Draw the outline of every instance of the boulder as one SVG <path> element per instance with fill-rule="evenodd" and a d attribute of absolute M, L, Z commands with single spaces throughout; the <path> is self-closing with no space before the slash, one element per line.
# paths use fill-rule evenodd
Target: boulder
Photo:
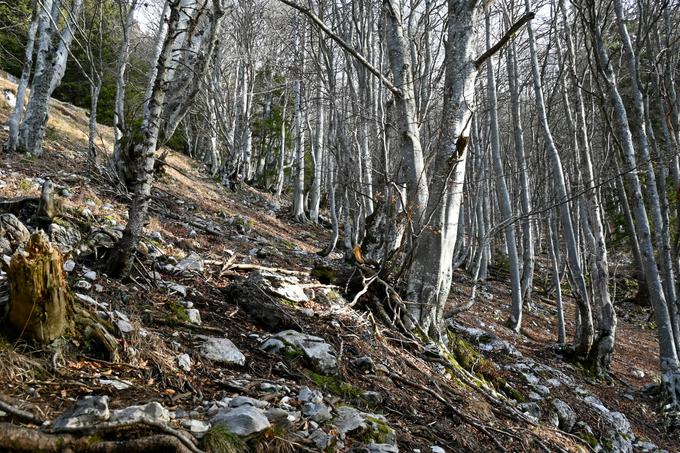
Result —
<path fill-rule="evenodd" d="M 248 405 L 243 405 L 235 408 L 231 408 L 221 411 L 214 417 L 210 421 L 213 426 L 222 426 L 229 432 L 241 436 L 247 436 L 251 434 L 260 432 L 269 428 L 271 425 L 265 413 L 262 409 Z"/>
<path fill-rule="evenodd" d="M 77 228 L 71 225 L 60 225 L 52 222 L 48 228 L 48 232 L 50 239 L 59 249 L 63 253 L 68 253 L 75 249 L 81 241 L 81 235 Z"/>
<path fill-rule="evenodd" d="M 576 414 L 574 410 L 565 402 L 559 399 L 554 399 L 551 403 L 554 410 L 557 415 L 558 423 L 558 428 L 566 432 L 571 432 L 576 422 Z"/>
<path fill-rule="evenodd" d="M 158 402 L 151 402 L 144 405 L 136 405 L 127 407 L 123 409 L 114 410 L 109 422 L 125 424 L 138 422 L 144 420 L 163 423 L 166 423 L 170 421 L 170 412 Z"/>
<path fill-rule="evenodd" d="M 337 415 L 332 422 L 342 436 L 353 435 L 359 437 L 364 441 L 386 444 L 396 445 L 396 436 L 394 431 L 389 425 L 385 417 L 377 414 L 365 413 L 351 407 L 344 406 L 337 409 Z"/>
<path fill-rule="evenodd" d="M 293 330 L 287 330 L 278 333 L 264 343 L 261 348 L 266 351 L 278 352 L 282 345 L 290 353 L 302 353 L 311 366 L 320 373 L 327 375 L 332 375 L 337 374 L 338 370 L 337 357 L 336 359 L 334 348 L 322 338 L 306 334 Z"/>
<path fill-rule="evenodd" d="M 248 280 L 260 286 L 264 289 L 276 296 L 283 298 L 296 303 L 300 303 L 310 301 L 305 292 L 303 287 L 299 285 L 299 281 L 296 277 L 286 276 L 266 271 L 260 271 L 251 273 Z"/>
<path fill-rule="evenodd" d="M 17 247 L 25 245 L 30 238 L 30 233 L 24 224 L 13 214 L 6 213 L 0 215 L 0 238 L 4 238 L 2 252 L 10 256 Z"/>
<path fill-rule="evenodd" d="M 245 363 L 245 357 L 237 347 L 227 338 L 211 337 L 204 337 L 205 340 L 199 349 L 200 355 L 205 358 L 216 362 L 231 365 L 238 365 L 243 366 Z"/>

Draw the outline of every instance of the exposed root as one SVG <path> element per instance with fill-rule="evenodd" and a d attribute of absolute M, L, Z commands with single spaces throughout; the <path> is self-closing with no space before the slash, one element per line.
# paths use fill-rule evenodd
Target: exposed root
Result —
<path fill-rule="evenodd" d="M 42 425 L 44 421 L 30 412 L 20 409 L 11 404 L 7 402 L 8 398 L 5 396 L 0 395 L 0 410 L 5 412 L 22 421 L 38 425 Z"/>
<path fill-rule="evenodd" d="M 192 453 L 196 451 L 186 447 L 178 438 L 170 435 L 152 435 L 136 439 L 113 441 L 105 441 L 96 435 L 79 437 L 67 434 L 63 435 L 48 434 L 44 432 L 7 423 L 0 423 L 0 449 L 4 451 L 25 452 L 60 453 L 66 451 L 75 451 L 85 453 L 117 453 L 162 451 L 163 452 Z"/>

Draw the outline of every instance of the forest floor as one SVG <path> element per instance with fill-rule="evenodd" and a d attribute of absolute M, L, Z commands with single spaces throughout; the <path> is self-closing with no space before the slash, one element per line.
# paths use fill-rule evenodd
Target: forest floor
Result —
<path fill-rule="evenodd" d="M 331 286 L 314 268 L 337 274 L 352 268 L 337 251 L 324 259 L 315 253 L 326 245 L 331 231 L 319 225 L 296 223 L 271 195 L 248 187 L 233 193 L 202 172 L 198 164 L 186 156 L 171 152 L 153 190 L 154 199 L 145 245 L 130 282 L 118 281 L 101 273 L 106 248 L 93 248 L 94 253 L 70 254 L 77 266 L 68 276 L 75 292 L 93 298 L 110 312 L 125 312 L 134 330 L 118 334 L 122 360 L 114 363 L 75 343 L 60 349 L 38 348 L 13 340 L 0 344 L 0 388 L 17 406 L 52 420 L 86 395 L 108 395 L 111 409 L 157 401 L 177 415 L 173 423 L 179 427 L 180 412 L 206 419 L 205 404 L 242 394 L 280 405 L 284 398 L 297 408 L 295 396 L 302 385 L 321 390 L 327 403 L 336 410 L 345 405 L 385 416 L 401 451 L 437 451 L 435 445 L 449 452 L 534 451 L 616 451 L 620 442 L 632 444 L 634 451 L 658 451 L 646 441 L 669 451 L 680 451 L 678 433 L 667 433 L 655 398 L 642 390 L 658 378 L 658 351 L 655 331 L 648 321 L 649 309 L 627 302 L 618 303 L 619 325 L 611 380 L 597 380 L 556 352 L 556 306 L 536 286 L 534 311 L 525 312 L 523 332 L 516 334 L 503 325 L 509 311 L 510 289 L 501 269 L 492 274 L 473 308 L 459 316 L 453 330 L 462 343 L 463 377 L 430 357 L 425 349 L 374 321 L 360 304 L 352 308 L 342 296 L 345 288 Z M 47 178 L 69 194 L 63 200 L 62 221 L 89 226 L 83 237 L 125 224 L 126 196 L 91 167 L 86 152 L 87 112 L 55 101 L 51 110 L 43 157 L 5 155 L 0 170 L 0 199 L 39 195 L 42 181 Z M 312 371 L 299 357 L 278 355 L 261 350 L 262 342 L 277 331 L 247 309 L 247 302 L 234 297 L 229 288 L 240 285 L 257 271 L 251 264 L 296 272 L 308 300 L 296 303 L 276 301 L 281 311 L 294 320 L 297 330 L 323 338 L 332 345 L 340 367 L 338 377 L 326 377 Z M 203 357 L 195 349 L 201 335 L 228 337 L 245 356 L 245 366 L 222 366 Z M 276 433 L 279 451 L 319 451 L 318 443 L 296 433 L 313 431 L 315 425 L 303 417 L 289 433 Z M 573 428 L 559 430 L 550 421 L 555 397 L 571 406 L 578 422 Z M 471 279 L 458 270 L 454 277 L 451 304 L 467 300 L 471 290 Z M 343 441 L 325 448 L 348 451 L 367 440 L 348 432 L 346 437 L 322 423 L 321 429 Z M 189 256 L 199 257 L 203 267 L 195 272 L 176 274 L 167 266 Z M 486 391 L 473 381 L 461 382 L 467 376 L 507 382 L 514 390 Z M 263 392 L 263 384 L 286 386 L 293 397 Z M 111 149 L 112 130 L 100 126 L 102 148 Z M 177 356 L 188 352 L 192 365 L 189 372 L 178 366 Z M 191 305 L 200 312 L 201 324 L 188 320 L 185 307 Z M 566 296 L 568 332 L 573 331 L 573 302 Z M 0 124 L 5 124 L 11 107 L 0 98 Z M 617 412 L 624 414 L 631 427 L 610 430 L 619 420 Z M 367 369 L 356 360 L 368 356 L 375 364 Z M 111 380 L 132 384 L 120 390 L 110 384 Z M 89 268 L 97 271 L 94 281 L 84 277 Z M 0 91 L 15 87 L 0 79 Z M 271 442 L 258 451 L 276 451 Z M 511 400 L 508 394 L 525 403 L 498 403 Z M 548 273 L 539 268 L 539 279 Z M 0 129 L 0 143 L 7 133 Z"/>

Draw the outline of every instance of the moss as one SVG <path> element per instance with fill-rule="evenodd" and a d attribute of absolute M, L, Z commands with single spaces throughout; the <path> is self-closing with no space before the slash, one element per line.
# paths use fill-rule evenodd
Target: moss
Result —
<path fill-rule="evenodd" d="M 297 246 L 293 243 L 284 239 L 280 239 L 279 242 L 279 244 L 288 250 L 294 250 L 296 247 Z"/>
<path fill-rule="evenodd" d="M 585 432 L 587 433 L 584 433 L 580 434 L 580 437 L 594 449 L 599 445 L 599 441 L 598 440 L 593 434 Z"/>
<path fill-rule="evenodd" d="M 302 349 L 295 346 L 294 345 L 286 344 L 284 351 L 284 354 L 288 359 L 293 360 L 305 357 L 305 353 Z"/>
<path fill-rule="evenodd" d="M 190 320 L 186 308 L 174 301 L 168 301 L 166 304 L 168 308 L 172 311 L 176 319 L 180 321 L 189 322 Z"/>
<path fill-rule="evenodd" d="M 323 389 L 335 395 L 340 396 L 345 398 L 364 399 L 363 390 L 346 382 L 335 376 L 328 376 L 317 373 L 307 369 L 302 372 L 307 378 Z"/>
<path fill-rule="evenodd" d="M 202 439 L 204 449 L 209 453 L 241 453 L 249 450 L 244 441 L 238 436 L 229 432 L 223 427 L 219 425 L 212 426 Z"/>
<path fill-rule="evenodd" d="M 33 182 L 29 179 L 25 178 L 20 181 L 19 185 L 19 189 L 23 191 L 28 191 L 32 189 L 33 187 Z"/>
<path fill-rule="evenodd" d="M 390 437 L 394 436 L 394 430 L 384 421 L 378 418 L 368 416 L 366 419 L 371 424 L 370 429 L 365 432 L 363 436 L 363 442 L 368 443 L 374 442 L 380 444 L 389 443 Z"/>

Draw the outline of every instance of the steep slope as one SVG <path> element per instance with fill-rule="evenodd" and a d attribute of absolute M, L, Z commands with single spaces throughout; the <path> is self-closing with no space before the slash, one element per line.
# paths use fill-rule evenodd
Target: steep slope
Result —
<path fill-rule="evenodd" d="M 231 193 L 207 176 L 188 157 L 171 153 L 154 187 L 152 214 L 131 281 L 111 280 L 99 270 L 126 219 L 126 196 L 101 172 L 91 168 L 86 155 L 87 116 L 85 111 L 54 101 L 52 107 L 44 157 L 6 156 L 0 173 L 2 199 L 38 196 L 43 182 L 48 178 L 60 189 L 62 209 L 50 235 L 66 254 L 69 281 L 81 304 L 103 319 L 117 339 L 119 360 L 114 361 L 90 344 L 65 340 L 42 350 L 18 341 L 4 342 L 0 354 L 3 400 L 54 423 L 40 433 L 97 434 L 89 442 L 120 442 L 161 432 L 174 437 L 185 451 L 479 451 L 656 451 L 656 446 L 677 452 L 680 443 L 664 431 L 652 399 L 640 389 L 656 370 L 653 331 L 636 328 L 640 320 L 623 321 L 612 382 L 596 382 L 550 349 L 552 308 L 548 300 L 538 300 L 536 311 L 527 317 L 527 329 L 519 336 L 502 326 L 510 299 L 505 281 L 489 282 L 482 299 L 451 328 L 451 356 L 411 340 L 380 324 L 359 304 L 352 307 L 336 276 L 353 272 L 338 253 L 323 259 L 316 254 L 330 235 L 322 226 L 294 224 L 275 198 L 250 188 Z M 462 273 L 457 276 L 452 298 L 466 299 L 471 284 Z M 14 416 L 15 425 L 0 424 L 0 447 L 18 428 L 22 416 Z M 111 149 L 111 129 L 100 127 L 102 149 Z M 197 444 L 167 427 L 188 431 L 202 440 Z M 11 106 L 0 101 L 0 122 L 5 122 Z M 12 83 L 0 79 L 0 89 L 13 90 Z M 626 366 L 634 363 L 641 373 L 632 376 Z M 30 214 L 19 218 L 33 229 Z"/>

